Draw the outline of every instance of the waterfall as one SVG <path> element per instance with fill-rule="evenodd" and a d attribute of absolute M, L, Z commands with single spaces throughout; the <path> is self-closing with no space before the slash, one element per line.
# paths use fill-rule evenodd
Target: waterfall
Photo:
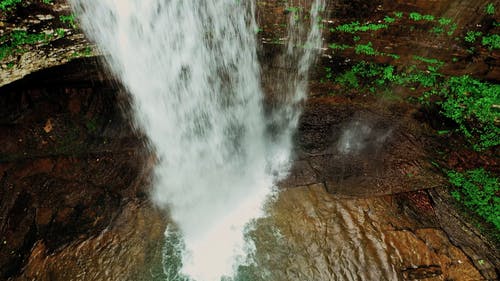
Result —
<path fill-rule="evenodd" d="M 277 173 L 289 162 L 291 146 L 290 138 L 298 119 L 297 102 L 305 97 L 305 81 L 314 49 L 319 49 L 318 29 L 314 28 L 307 39 L 309 46 L 302 53 L 289 104 L 282 105 L 286 110 L 276 111 L 287 129 L 271 144 L 267 135 L 268 122 L 263 111 L 263 96 L 257 52 L 255 10 L 255 1 L 223 0 L 70 0 L 84 33 L 100 47 L 112 71 L 131 94 L 136 125 L 147 135 L 158 160 L 151 197 L 157 205 L 167 210 L 182 238 L 182 264 L 179 277 L 201 281 L 219 280 L 224 276 L 231 276 L 236 262 L 245 252 L 243 229 L 249 220 L 262 215 L 262 204 L 273 189 Z M 317 13 L 311 12 L 315 22 Z M 323 1 L 315 0 L 316 6 Z M 280 138 L 284 143 L 275 142 Z"/>

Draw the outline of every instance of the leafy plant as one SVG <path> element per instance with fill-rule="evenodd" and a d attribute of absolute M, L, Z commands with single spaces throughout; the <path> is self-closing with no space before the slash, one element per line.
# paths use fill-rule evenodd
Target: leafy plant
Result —
<path fill-rule="evenodd" d="M 485 10 L 486 14 L 490 15 L 494 15 L 495 13 L 495 7 L 493 3 L 489 3 L 485 8 Z"/>
<path fill-rule="evenodd" d="M 494 35 L 484 36 L 482 39 L 482 44 L 483 46 L 487 46 L 490 50 L 495 49 L 500 49 L 500 35 L 496 34 L 492 34 Z"/>
<path fill-rule="evenodd" d="M 420 56 L 416 56 L 416 55 L 412 57 L 416 60 L 418 60 L 424 62 L 428 64 L 434 64 L 440 66 L 444 65 L 444 62 L 441 61 L 433 58 L 428 58 Z"/>
<path fill-rule="evenodd" d="M 0 0 L 0 10 L 6 11 L 7 10 L 11 9 L 11 8 L 16 6 L 17 4 L 21 3 L 21 0 Z"/>
<path fill-rule="evenodd" d="M 497 120 L 500 119 L 500 112 L 497 107 L 500 103 L 500 85 L 485 83 L 465 75 L 466 76 L 452 77 L 440 86 L 440 90 L 438 94 L 443 100 L 437 103 L 441 105 L 443 115 L 455 121 L 459 127 L 459 129 L 469 141 L 474 149 L 480 151 L 500 144 L 500 129 L 496 124 Z"/>
<path fill-rule="evenodd" d="M 330 31 L 335 32 L 354 33 L 359 32 L 376 31 L 382 29 L 387 29 L 389 25 L 385 24 L 360 24 L 357 20 L 356 22 L 352 22 L 347 24 L 340 25 L 335 28 L 330 29 Z"/>
<path fill-rule="evenodd" d="M 451 19 L 447 18 L 440 18 L 438 21 L 440 25 L 449 25 L 452 21 Z"/>
<path fill-rule="evenodd" d="M 371 41 L 366 44 L 359 44 L 355 46 L 355 50 L 356 54 L 377 55 L 378 54 L 380 54 L 374 49 L 373 49 Z"/>
<path fill-rule="evenodd" d="M 0 61 L 6 57 L 14 53 L 20 53 L 24 52 L 23 45 L 31 45 L 39 43 L 46 43 L 50 37 L 50 36 L 44 33 L 37 33 L 31 34 L 26 31 L 22 30 L 14 30 L 8 35 L 0 37 Z"/>
<path fill-rule="evenodd" d="M 392 23 L 393 23 L 397 20 L 395 18 L 388 16 L 387 15 L 384 19 L 385 22 L 389 24 Z"/>
<path fill-rule="evenodd" d="M 78 28 L 77 27 L 75 21 L 75 15 L 73 14 L 69 14 L 71 15 L 61 15 L 59 18 L 62 23 L 66 24 L 70 27 L 74 29 Z"/>
<path fill-rule="evenodd" d="M 466 42 L 473 43 L 476 41 L 477 37 L 480 37 L 482 34 L 482 32 L 478 31 L 468 31 L 464 39 Z"/>
<path fill-rule="evenodd" d="M 411 12 L 413 13 L 410 13 L 409 17 L 411 20 L 418 21 L 424 20 L 427 21 L 434 21 L 435 17 L 432 15 L 420 15 L 422 14 L 415 12 Z"/>
<path fill-rule="evenodd" d="M 452 196 L 457 200 L 464 204 L 468 208 L 483 218 L 488 222 L 493 224 L 497 230 L 500 230 L 500 198 L 498 194 L 500 191 L 500 186 L 498 178 L 491 175 L 482 168 L 464 172 L 464 173 L 453 171 L 447 173 L 450 183 L 457 189 L 452 192 Z"/>

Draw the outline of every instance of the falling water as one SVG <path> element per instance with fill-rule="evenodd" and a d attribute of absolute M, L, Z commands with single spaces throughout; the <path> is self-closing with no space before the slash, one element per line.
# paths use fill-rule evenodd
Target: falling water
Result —
<path fill-rule="evenodd" d="M 305 82 L 313 51 L 320 48 L 319 27 L 313 27 L 302 48 L 290 98 L 282 105 L 285 110 L 277 111 L 283 127 L 280 138 L 267 138 L 267 123 L 263 109 L 263 96 L 256 50 L 255 1 L 217 0 L 192 1 L 180 0 L 72 0 L 72 5 L 85 32 L 102 50 L 112 70 L 132 95 L 136 123 L 147 135 L 158 158 L 152 200 L 168 211 L 182 238 L 182 264 L 179 275 L 200 281 L 220 280 L 224 276 L 232 276 L 235 264 L 245 251 L 243 231 L 245 225 L 250 219 L 262 215 L 261 207 L 267 196 L 271 193 L 275 176 L 289 161 L 291 134 L 297 121 L 297 103 L 305 97 Z M 315 0 L 313 11 L 317 11 L 321 1 Z M 315 24 L 317 12 L 311 12 Z"/>

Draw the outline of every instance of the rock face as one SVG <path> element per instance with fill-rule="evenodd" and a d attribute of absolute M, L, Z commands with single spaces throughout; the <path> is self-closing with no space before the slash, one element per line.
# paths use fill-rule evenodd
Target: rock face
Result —
<path fill-rule="evenodd" d="M 290 184 L 305 185 L 320 182 L 324 182 L 328 190 L 333 194 L 344 196 L 361 197 L 384 195 L 436 187 L 443 184 L 443 179 L 434 171 L 427 149 L 429 140 L 425 138 L 417 120 L 412 117 L 413 109 L 398 105 L 388 108 L 383 105 L 367 107 L 361 104 L 353 104 L 346 100 L 311 99 L 307 105 L 300 123 L 298 137 L 298 158 L 288 180 Z"/>
<path fill-rule="evenodd" d="M 19 4 L 14 6 L 9 10 L 1 11 L 0 16 L 0 47 L 11 46 L 9 42 L 1 37 L 8 38 L 14 31 L 24 31 L 30 34 L 41 34 L 43 39 L 38 40 L 32 44 L 22 44 L 17 48 L 13 48 L 13 52 L 2 59 L 3 55 L 0 56 L 0 87 L 19 79 L 33 72 L 54 66 L 64 64 L 79 57 L 84 57 L 95 55 L 96 52 L 92 46 L 85 38 L 77 26 L 69 5 L 66 0 L 53 0 L 48 3 L 43 3 L 47 1 L 23 1 Z"/>
<path fill-rule="evenodd" d="M 433 226 L 427 226 L 405 214 L 393 196 L 385 196 L 360 199 L 342 199 L 328 194 L 322 183 L 305 187 L 299 187 L 283 191 L 277 200 L 269 209 L 269 217 L 257 221 L 255 230 L 250 234 L 256 242 L 257 271 L 266 271 L 266 278 L 254 280 L 439 280 L 485 280 L 460 249 L 453 245 L 443 231 Z"/>
<path fill-rule="evenodd" d="M 60 16 L 70 14 L 67 2 L 58 0 L 49 5 L 29 0 L 15 12 L 0 15 L 0 36 L 20 27 L 37 32 L 53 32 L 58 28 L 68 29 L 64 38 L 53 37 L 50 42 L 31 46 L 23 53 L 8 58 L 2 65 L 0 78 L 0 113 L 0 280 L 148 280 L 145 275 L 161 273 L 161 252 L 166 218 L 148 202 L 147 194 L 154 157 L 147 151 L 143 136 L 132 127 L 126 111 L 129 99 L 115 80 L 111 82 L 96 59 L 73 59 L 91 54 L 83 52 L 90 46 L 78 29 L 70 28 L 60 21 Z M 296 138 L 296 158 L 289 178 L 280 183 L 282 190 L 279 198 L 269 208 L 270 217 L 259 220 L 249 235 L 256 243 L 259 269 L 245 268 L 244 273 L 260 281 L 262 271 L 272 280 L 498 280 L 499 249 L 462 218 L 445 189 L 445 181 L 432 162 L 442 145 L 431 135 L 432 123 L 419 108 L 400 100 L 379 99 L 362 93 L 358 96 L 329 95 L 337 90 L 331 83 L 319 83 L 327 66 L 341 72 L 348 59 L 362 60 L 368 57 L 351 50 L 336 52 L 327 49 L 312 72 L 310 99 L 305 105 Z M 397 32 L 378 31 L 366 34 L 376 49 L 398 54 L 401 58 L 396 61 L 386 57 L 370 58 L 378 62 L 402 66 L 409 63 L 417 50 L 420 56 L 431 56 L 447 62 L 456 57 L 456 63 L 443 69 L 447 74 L 459 75 L 466 74 L 499 83 L 500 63 L 498 50 L 491 52 L 484 48 L 471 55 L 464 44 L 454 39 L 479 25 L 486 32 L 495 31 L 492 17 L 485 17 L 481 11 L 489 1 L 443 0 L 439 1 L 365 1 L 327 0 L 325 26 L 353 21 L 374 22 L 393 12 L 416 12 L 451 18 L 458 25 L 453 37 L 433 37 L 424 32 L 425 23 L 402 22 Z M 263 82 L 272 102 L 274 75 L 280 72 L 279 55 L 287 29 L 282 26 L 288 13 L 280 1 L 258 1 L 258 16 L 263 44 L 259 53 L 262 63 Z M 325 43 L 346 42 L 351 39 L 338 34 L 325 33 Z M 458 155 L 453 165 L 471 165 L 474 159 L 463 160 Z M 480 163 L 499 166 L 494 156 Z M 405 27 L 412 25 L 415 31 L 410 37 Z M 412 95 L 394 88 L 403 97 Z"/>
<path fill-rule="evenodd" d="M 27 261 L 32 248 L 43 247 L 43 252 L 50 255 L 69 243 L 97 235 L 111 224 L 125 206 L 136 205 L 145 200 L 149 180 L 147 167 L 152 163 L 138 133 L 133 130 L 119 108 L 119 92 L 108 82 L 101 80 L 94 60 L 81 60 L 36 74 L 3 88 L 0 103 L 2 110 L 0 117 L 1 131 L 0 141 L 3 145 L 0 149 L 0 175 L 2 186 L 0 190 L 0 240 L 0 275 L 3 279 L 19 274 Z"/>

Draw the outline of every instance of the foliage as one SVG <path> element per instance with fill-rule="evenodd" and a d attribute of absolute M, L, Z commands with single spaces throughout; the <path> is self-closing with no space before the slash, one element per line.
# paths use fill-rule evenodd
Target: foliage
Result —
<path fill-rule="evenodd" d="M 500 102 L 500 85 L 485 83 L 465 75 L 458 77 L 451 77 L 441 85 L 438 94 L 443 100 L 437 103 L 441 105 L 443 115 L 451 119 L 457 123 L 460 130 L 470 142 L 475 150 L 480 151 L 500 144 L 500 128 L 495 124 L 500 117 L 500 113 L 498 109 Z"/>
<path fill-rule="evenodd" d="M 14 53 L 20 53 L 24 52 L 23 45 L 31 45 L 39 43 L 46 43 L 50 37 L 50 36 L 44 33 L 35 33 L 31 34 L 26 31 L 22 30 L 14 30 L 8 35 L 0 37 L 0 61 L 6 57 Z"/>
<path fill-rule="evenodd" d="M 394 12 L 394 15 L 398 18 L 402 18 L 403 16 L 403 12 Z"/>
<path fill-rule="evenodd" d="M 355 46 L 355 50 L 356 54 L 376 55 L 379 53 L 373 48 L 373 47 L 371 42 L 366 43 L 368 44 L 359 44 Z"/>
<path fill-rule="evenodd" d="M 436 59 L 414 56 L 414 60 L 424 62 L 425 69 L 416 65 L 411 66 L 404 71 L 397 71 L 393 65 L 383 65 L 362 61 L 354 65 L 349 69 L 334 76 L 330 68 L 326 78 L 336 82 L 350 91 L 354 89 L 363 91 L 388 90 L 395 85 L 400 85 L 411 89 L 420 88 L 425 91 L 419 100 L 424 104 L 428 104 L 432 95 L 437 98 L 436 104 L 440 105 L 442 115 L 456 122 L 459 132 L 463 134 L 475 150 L 480 151 L 500 144 L 500 128 L 496 125 L 500 119 L 500 85 L 486 83 L 467 76 L 455 76 L 446 78 L 438 71 L 445 63 Z M 371 54 L 375 51 L 368 45 L 357 45 L 357 53 Z"/>
<path fill-rule="evenodd" d="M 393 23 L 397 20 L 395 18 L 388 16 L 387 15 L 384 19 L 385 22 L 389 24 L 392 23 Z"/>
<path fill-rule="evenodd" d="M 448 25 L 453 22 L 452 21 L 450 18 L 440 18 L 438 21 L 440 25 Z"/>
<path fill-rule="evenodd" d="M 18 4 L 21 3 L 21 0 L 0 0 L 0 10 L 5 11 L 10 9 L 14 7 Z"/>
<path fill-rule="evenodd" d="M 330 31 L 334 32 L 353 33 L 359 32 L 376 31 L 382 29 L 387 29 L 389 25 L 385 24 L 360 24 L 358 21 L 338 26 L 335 28 L 330 29 Z"/>
<path fill-rule="evenodd" d="M 412 12 L 411 14 L 410 12 L 409 18 L 415 21 L 422 21 L 420 20 L 429 21 L 434 21 L 435 17 L 432 15 L 422 15 L 416 12 Z"/>
<path fill-rule="evenodd" d="M 500 230 L 500 198 L 498 194 L 500 191 L 500 186 L 498 178 L 491 175 L 483 169 L 476 169 L 460 173 L 455 171 L 451 171 L 447 173 L 450 183 L 458 189 L 452 192 L 452 196 L 457 200 L 464 204 L 468 208 L 479 215 L 487 221 L 495 226 L 497 230 Z"/>
<path fill-rule="evenodd" d="M 485 10 L 486 14 L 490 15 L 494 15 L 495 13 L 495 7 L 493 3 L 489 3 L 485 8 Z"/>
<path fill-rule="evenodd" d="M 470 43 L 474 43 L 476 40 L 476 38 L 481 36 L 482 34 L 482 32 L 478 31 L 468 31 L 464 39 L 466 42 Z"/>
<path fill-rule="evenodd" d="M 8 11 L 15 7 L 23 1 L 21 0 L 0 0 L 0 10 L 4 11 Z M 53 0 L 41 0 L 42 3 L 47 4 L 52 4 L 53 2 Z"/>
<path fill-rule="evenodd" d="M 59 18 L 62 23 L 66 24 L 70 27 L 74 29 L 78 28 L 77 27 L 75 21 L 75 15 L 73 14 L 69 14 L 71 15 L 61 15 Z"/>
<path fill-rule="evenodd" d="M 490 50 L 495 49 L 500 49 L 500 35 L 496 34 L 492 34 L 494 35 L 484 36 L 482 39 L 482 44 L 483 46 L 487 46 Z"/>
<path fill-rule="evenodd" d="M 428 64 L 433 64 L 441 66 L 444 65 L 444 62 L 441 61 L 433 58 L 428 58 L 420 56 L 416 56 L 416 55 L 412 57 L 416 60 L 418 60 L 424 62 Z"/>

